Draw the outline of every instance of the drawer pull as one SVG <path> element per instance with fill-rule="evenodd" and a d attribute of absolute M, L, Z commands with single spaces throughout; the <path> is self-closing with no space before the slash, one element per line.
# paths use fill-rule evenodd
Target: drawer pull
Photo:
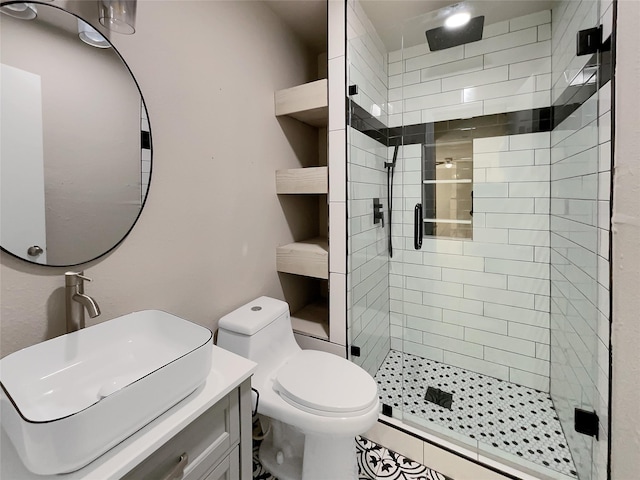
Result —
<path fill-rule="evenodd" d="M 184 470 L 188 462 L 188 454 L 185 452 L 180 456 L 178 464 L 174 466 L 170 472 L 162 480 L 179 480 L 183 478 Z"/>

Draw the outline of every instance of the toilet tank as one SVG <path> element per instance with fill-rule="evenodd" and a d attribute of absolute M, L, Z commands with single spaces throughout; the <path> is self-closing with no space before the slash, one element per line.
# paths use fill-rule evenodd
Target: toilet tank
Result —
<path fill-rule="evenodd" d="M 278 367 L 288 358 L 300 350 L 295 340 L 292 329 L 288 304 L 283 301 L 263 296 L 238 308 L 220 319 L 217 341 L 218 346 L 256 362 L 258 366 L 257 377 L 262 373 Z"/>

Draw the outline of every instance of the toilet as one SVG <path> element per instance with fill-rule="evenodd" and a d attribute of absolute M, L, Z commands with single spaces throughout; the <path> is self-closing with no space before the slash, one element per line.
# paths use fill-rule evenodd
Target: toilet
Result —
<path fill-rule="evenodd" d="M 259 458 L 264 467 L 280 480 L 355 480 L 358 474 L 356 456 L 355 436 L 364 432 L 374 425 L 378 418 L 379 404 L 376 382 L 365 370 L 345 359 L 326 352 L 301 349 L 296 343 L 292 329 L 288 303 L 268 297 L 260 297 L 225 316 L 219 320 L 218 346 L 254 361 L 258 366 L 252 380 L 252 387 L 258 391 L 257 410 L 259 415 L 266 418 L 263 426 L 268 432 L 260 447 Z"/>

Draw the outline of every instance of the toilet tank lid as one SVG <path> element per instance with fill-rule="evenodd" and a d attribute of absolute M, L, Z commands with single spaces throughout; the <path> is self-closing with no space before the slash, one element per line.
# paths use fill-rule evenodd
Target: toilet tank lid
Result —
<path fill-rule="evenodd" d="M 289 308 L 288 304 L 283 301 L 268 297 L 262 296 L 242 306 L 221 318 L 218 327 L 222 329 L 245 335 L 253 335 L 269 324 L 277 318 L 288 312 Z"/>

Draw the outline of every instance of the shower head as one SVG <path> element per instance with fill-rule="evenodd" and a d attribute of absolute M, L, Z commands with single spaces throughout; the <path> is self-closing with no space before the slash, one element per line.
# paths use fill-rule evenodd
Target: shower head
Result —
<path fill-rule="evenodd" d="M 484 24 L 484 16 L 478 16 L 470 19 L 465 25 L 453 28 L 444 26 L 431 29 L 425 32 L 429 47 L 431 51 L 435 51 L 449 48 L 477 41 L 482 39 L 483 28 Z"/>

